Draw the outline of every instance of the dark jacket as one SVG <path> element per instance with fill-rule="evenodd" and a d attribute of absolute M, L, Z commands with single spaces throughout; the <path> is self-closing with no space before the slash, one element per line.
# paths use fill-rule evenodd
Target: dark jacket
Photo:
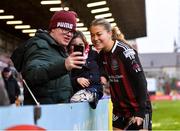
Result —
<path fill-rule="evenodd" d="M 2 78 L 2 76 L 0 73 L 0 106 L 3 106 L 11 104 L 10 103 L 9 98 L 7 92 L 7 90 L 5 88 L 4 82 Z"/>
<path fill-rule="evenodd" d="M 93 50 L 91 46 L 88 54 L 88 58 L 86 59 L 86 63 L 87 64 L 83 65 L 82 69 L 73 69 L 71 73 L 71 77 L 72 83 L 74 90 L 74 92 L 76 92 L 82 89 L 85 89 L 77 82 L 77 78 L 82 77 L 86 78 L 90 80 L 90 84 L 89 88 L 96 88 L 99 93 L 102 93 L 102 85 L 100 83 L 100 74 L 99 67 L 97 63 L 98 54 L 97 51 Z M 102 94 L 99 95 L 102 96 Z"/>
<path fill-rule="evenodd" d="M 58 45 L 54 39 L 50 36 L 48 32 L 40 30 L 39 29 L 36 33 L 35 37 L 31 38 L 28 42 L 29 43 L 33 43 L 31 47 L 26 51 L 25 56 L 25 60 L 22 73 L 26 81 L 32 92 L 37 99 L 40 104 L 49 104 L 64 103 L 69 102 L 71 95 L 72 97 L 73 90 L 71 85 L 69 73 L 65 67 L 65 60 L 68 56 L 66 50 L 62 47 Z M 29 93 L 25 87 L 25 104 L 35 104 L 34 101 Z"/>
<path fill-rule="evenodd" d="M 17 98 L 20 93 L 20 90 L 17 82 L 15 78 L 11 75 L 8 79 L 5 79 L 3 76 L 4 79 L 5 87 L 7 91 L 9 98 L 11 104 L 15 103 L 15 102 Z"/>

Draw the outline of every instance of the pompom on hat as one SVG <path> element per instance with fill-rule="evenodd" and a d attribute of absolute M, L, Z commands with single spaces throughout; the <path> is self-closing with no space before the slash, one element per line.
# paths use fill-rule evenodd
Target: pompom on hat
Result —
<path fill-rule="evenodd" d="M 49 26 L 49 30 L 56 28 L 62 28 L 74 31 L 76 31 L 76 21 L 77 23 L 76 19 L 77 15 L 76 13 L 72 11 L 68 11 L 62 10 L 63 11 L 58 11 L 54 13 L 54 14 L 51 18 Z"/>

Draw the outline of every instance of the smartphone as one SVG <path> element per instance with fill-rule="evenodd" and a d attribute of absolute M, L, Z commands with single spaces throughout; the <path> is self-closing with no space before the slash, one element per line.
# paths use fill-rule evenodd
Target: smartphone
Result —
<path fill-rule="evenodd" d="M 80 45 L 74 45 L 74 52 L 81 52 L 83 56 L 84 50 L 84 46 Z"/>

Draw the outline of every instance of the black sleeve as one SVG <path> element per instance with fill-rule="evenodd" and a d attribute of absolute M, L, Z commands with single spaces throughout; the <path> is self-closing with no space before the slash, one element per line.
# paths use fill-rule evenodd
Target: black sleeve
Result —
<path fill-rule="evenodd" d="M 135 50 L 131 49 L 127 49 L 129 50 L 124 51 L 122 56 L 124 61 L 125 66 L 128 73 L 129 79 L 132 82 L 130 83 L 134 83 L 134 88 L 133 86 L 136 95 L 137 101 L 140 107 L 140 110 L 137 112 L 136 112 L 135 116 L 138 116 L 144 118 L 145 112 L 146 103 L 147 97 L 147 82 L 139 59 L 138 54 Z"/>

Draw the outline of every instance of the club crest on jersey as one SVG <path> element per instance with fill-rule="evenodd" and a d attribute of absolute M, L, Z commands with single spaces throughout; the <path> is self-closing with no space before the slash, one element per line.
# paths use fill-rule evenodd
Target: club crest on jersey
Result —
<path fill-rule="evenodd" d="M 113 70 L 118 70 L 118 65 L 119 67 L 117 60 L 116 59 L 112 59 L 111 63 Z"/>
<path fill-rule="evenodd" d="M 128 49 L 123 52 L 123 53 L 127 59 L 129 57 L 130 58 L 134 58 L 135 52 L 133 49 Z"/>
<path fill-rule="evenodd" d="M 103 65 L 107 65 L 107 62 L 105 61 L 103 61 Z"/>
<path fill-rule="evenodd" d="M 65 22 L 58 22 L 57 25 L 57 27 L 65 28 L 69 29 L 73 29 L 73 24 Z"/>

